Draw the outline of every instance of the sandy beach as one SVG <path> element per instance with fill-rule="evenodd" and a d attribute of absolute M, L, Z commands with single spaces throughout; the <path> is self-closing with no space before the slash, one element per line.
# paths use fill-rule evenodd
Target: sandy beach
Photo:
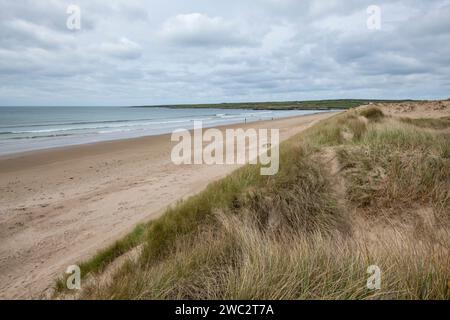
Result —
<path fill-rule="evenodd" d="M 48 298 L 56 277 L 60 276 L 67 266 L 88 258 L 128 232 L 137 224 L 156 218 L 172 203 L 201 191 L 207 184 L 224 176 L 236 169 L 239 165 L 176 165 L 171 162 L 170 153 L 174 144 L 170 140 L 170 135 L 161 135 L 37 151 L 0 157 L 0 191 L 2 195 L 0 202 L 0 298 L 22 298 L 33 299 Z M 223 130 L 231 127 L 280 128 L 280 139 L 284 140 L 332 114 L 321 114 L 239 125 L 219 127 Z"/>

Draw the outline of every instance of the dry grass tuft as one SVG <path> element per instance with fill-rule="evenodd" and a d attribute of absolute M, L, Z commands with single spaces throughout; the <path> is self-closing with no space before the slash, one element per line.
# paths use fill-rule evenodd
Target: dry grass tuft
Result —
<path fill-rule="evenodd" d="M 379 121 L 384 118 L 384 114 L 379 108 L 373 107 L 363 109 L 360 113 L 360 115 L 370 120 L 371 121 L 375 122 Z"/>
<path fill-rule="evenodd" d="M 435 119 L 419 119 L 405 118 L 407 117 L 399 119 L 403 122 L 409 124 L 414 125 L 421 128 L 429 128 L 441 130 L 450 128 L 450 117 L 446 117 Z"/>

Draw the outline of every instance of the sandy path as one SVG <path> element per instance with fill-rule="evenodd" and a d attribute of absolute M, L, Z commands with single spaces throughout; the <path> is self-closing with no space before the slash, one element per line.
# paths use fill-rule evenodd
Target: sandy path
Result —
<path fill-rule="evenodd" d="M 170 142 L 170 135 L 156 136 L 32 152 L 0 158 L 0 298 L 47 298 L 56 277 L 62 274 L 67 266 L 89 257 L 128 232 L 138 223 L 158 217 L 169 204 L 202 190 L 207 184 L 228 174 L 238 167 L 234 166 L 175 166 L 170 159 L 170 153 L 174 144 Z M 269 128 L 279 128 L 282 140 L 294 135 L 319 120 L 331 116 L 329 113 L 293 118 L 254 123 L 238 127 Z"/>

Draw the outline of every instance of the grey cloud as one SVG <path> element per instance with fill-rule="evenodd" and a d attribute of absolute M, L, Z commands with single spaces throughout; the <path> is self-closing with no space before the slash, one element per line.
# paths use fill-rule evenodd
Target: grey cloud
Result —
<path fill-rule="evenodd" d="M 116 104 L 122 105 L 206 102 L 314 99 L 355 97 L 392 98 L 445 98 L 450 90 L 450 0 L 378 0 L 382 13 L 382 29 L 376 32 L 366 28 L 366 8 L 374 2 L 367 0 L 334 0 L 308 1 L 286 0 L 229 0 L 226 4 L 204 0 L 190 2 L 175 0 L 170 2 L 133 0 L 89 1 L 24 0 L 0 2 L 0 104 L 24 105 L 31 104 L 95 105 Z M 66 28 L 66 7 L 73 2 L 81 7 L 82 30 L 72 32 Z"/>
<path fill-rule="evenodd" d="M 243 34 L 238 24 L 226 20 L 221 17 L 210 17 L 204 14 L 198 13 L 190 13 L 188 14 L 179 14 L 166 20 L 160 32 L 160 36 L 164 39 L 172 43 L 184 46 L 203 47 L 213 47 L 236 46 L 254 45 L 255 43 L 250 37 Z"/>
<path fill-rule="evenodd" d="M 99 52 L 110 56 L 122 59 L 138 59 L 142 54 L 142 48 L 136 43 L 124 37 L 117 40 L 113 42 L 105 42 L 100 44 L 98 48 Z"/>
<path fill-rule="evenodd" d="M 47 27 L 24 20 L 20 19 L 15 19 L 13 20 L 9 20 L 2 23 L 2 38 L 0 42 L 3 48 L 16 48 L 18 49 L 30 47 L 34 47 L 50 49 L 57 49 L 69 44 L 70 41 L 73 40 L 72 36 L 64 33 L 57 32 Z"/>

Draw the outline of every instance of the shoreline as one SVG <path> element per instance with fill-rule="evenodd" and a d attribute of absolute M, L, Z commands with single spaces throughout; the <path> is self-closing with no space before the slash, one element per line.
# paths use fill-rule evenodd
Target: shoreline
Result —
<path fill-rule="evenodd" d="M 79 120 L 63 120 L 49 123 L 44 119 L 67 117 L 64 108 L 58 108 L 55 115 L 46 108 L 42 109 L 43 114 L 37 117 L 31 116 L 34 120 L 28 124 L 23 123 L 16 118 L 27 119 L 27 114 L 19 109 L 10 110 L 12 115 L 5 118 L 0 125 L 1 130 L 0 149 L 0 157 L 13 156 L 20 153 L 103 142 L 116 141 L 141 137 L 162 135 L 171 133 L 175 130 L 184 128 L 189 129 L 193 128 L 194 121 L 202 121 L 204 129 L 214 127 L 249 123 L 309 115 L 326 112 L 322 110 L 311 110 L 251 111 L 239 109 L 192 109 L 188 112 L 181 110 L 177 111 L 170 108 L 160 108 L 156 111 L 151 110 L 127 112 L 120 108 L 111 107 L 107 109 L 109 116 L 104 116 L 105 111 L 101 108 L 94 108 L 92 118 L 88 117 L 89 113 L 81 108 L 69 109 L 70 116 L 75 118 L 80 117 Z M 34 115 L 40 108 L 29 112 Z M 78 117 L 76 113 L 80 113 Z"/>
<path fill-rule="evenodd" d="M 16 152 L 14 153 L 0 154 L 0 164 L 11 161 L 11 167 L 20 167 L 20 162 L 29 162 L 27 158 L 34 157 L 33 163 L 37 165 L 46 163 L 50 156 L 58 158 L 58 160 L 65 159 L 71 159 L 79 155 L 94 155 L 105 152 L 111 151 L 118 148 L 123 148 L 134 147 L 145 142 L 151 143 L 162 138 L 166 138 L 170 141 L 171 133 L 163 133 L 165 134 L 148 135 L 136 137 L 108 140 L 54 147 Z M 261 126 L 265 124 L 270 124 L 274 122 L 312 117 L 320 115 L 339 113 L 345 110 L 333 110 L 328 112 L 320 112 L 312 114 L 288 117 L 271 120 L 265 120 L 242 123 L 228 124 L 202 128 L 205 129 L 216 128 L 220 130 L 242 128 L 250 128 L 254 125 Z M 0 173 L 5 171 L 5 165 L 0 165 Z"/>
<path fill-rule="evenodd" d="M 56 277 L 61 276 L 67 266 L 86 259 L 132 230 L 136 225 L 159 217 L 170 205 L 197 193 L 204 189 L 208 184 L 225 176 L 241 165 L 174 165 L 169 158 L 172 146 L 169 134 L 155 136 L 150 136 L 32 151 L 0 157 L 0 189 L 3 196 L 0 200 L 0 298 L 48 298 Z M 221 126 L 216 127 L 221 130 L 229 128 L 279 128 L 281 142 L 321 120 L 333 116 L 337 112 L 331 112 L 273 120 Z"/>
<path fill-rule="evenodd" d="M 0 153 L 0 161 L 10 159 L 21 158 L 21 157 L 34 155 L 42 152 L 44 153 L 59 150 L 67 151 L 72 148 L 82 148 L 85 146 L 99 146 L 102 144 L 108 144 L 116 142 L 124 142 L 128 141 L 133 142 L 134 140 L 145 139 L 152 137 L 158 137 L 172 134 L 169 131 L 168 133 L 148 134 L 140 136 L 132 137 L 115 138 L 90 142 L 83 142 L 77 143 L 77 142 L 65 145 L 55 146 L 26 150 L 9 152 L 5 153 Z M 225 128 L 245 127 L 252 124 L 267 123 L 274 121 L 289 119 L 328 113 L 342 112 L 344 110 L 318 110 L 318 112 L 309 114 L 275 118 L 268 120 L 261 120 L 218 125 L 208 126 L 204 126 L 203 129 L 216 128 L 220 129 Z"/>

